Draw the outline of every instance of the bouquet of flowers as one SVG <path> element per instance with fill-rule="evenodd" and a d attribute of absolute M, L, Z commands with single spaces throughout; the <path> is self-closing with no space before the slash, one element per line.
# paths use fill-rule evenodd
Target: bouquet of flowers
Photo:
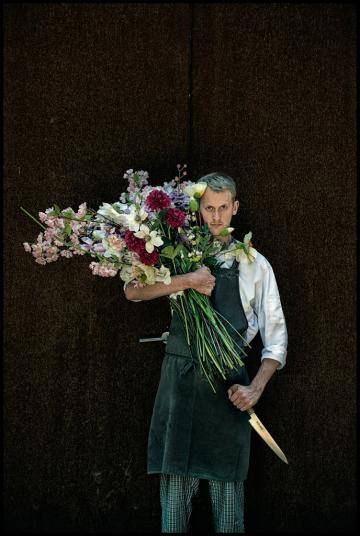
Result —
<path fill-rule="evenodd" d="M 159 282 L 170 284 L 173 275 L 191 272 L 203 266 L 216 267 L 229 257 L 242 258 L 251 263 L 254 259 L 254 250 L 251 243 L 251 232 L 246 235 L 243 242 L 238 242 L 225 250 L 223 244 L 212 236 L 207 226 L 202 223 L 199 207 L 199 200 L 208 186 L 204 183 L 195 183 L 185 179 L 187 174 L 186 166 L 177 165 L 178 174 L 174 179 L 159 186 L 148 185 L 148 172 L 128 169 L 123 177 L 128 181 L 127 191 L 122 193 L 118 202 L 104 203 L 95 211 L 87 207 L 86 203 L 81 204 L 76 212 L 70 207 L 62 210 L 56 205 L 39 213 L 39 221 L 21 206 L 21 210 L 43 228 L 34 244 L 23 243 L 25 250 L 33 255 L 38 264 L 46 265 L 63 257 L 69 258 L 78 255 L 90 255 L 94 260 L 89 264 L 93 274 L 105 277 L 113 277 L 118 274 L 125 283 L 141 287 Z M 192 289 L 169 295 L 171 310 L 179 315 L 182 321 L 188 345 L 191 351 L 190 341 L 195 341 L 196 360 L 215 393 L 214 380 L 216 375 L 225 379 L 227 370 L 243 365 L 240 355 L 246 353 L 229 334 L 226 326 L 230 323 L 211 304 L 209 297 Z M 233 228 L 222 230 L 222 236 L 230 234 Z M 243 339 L 246 346 L 250 345 Z"/>

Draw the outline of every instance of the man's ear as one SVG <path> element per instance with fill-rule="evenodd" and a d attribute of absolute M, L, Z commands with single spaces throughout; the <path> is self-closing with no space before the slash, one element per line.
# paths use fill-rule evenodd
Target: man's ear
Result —
<path fill-rule="evenodd" d="M 234 215 L 238 212 L 239 206 L 239 202 L 237 199 L 235 202 L 234 200 L 233 209 L 233 215 Z"/>

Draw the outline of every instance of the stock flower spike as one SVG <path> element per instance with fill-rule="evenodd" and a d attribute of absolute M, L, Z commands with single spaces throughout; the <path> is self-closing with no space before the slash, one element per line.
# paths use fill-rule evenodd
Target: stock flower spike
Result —
<path fill-rule="evenodd" d="M 222 264 L 227 258 L 235 258 L 240 262 L 252 263 L 257 253 L 251 244 L 252 232 L 245 235 L 243 242 L 238 242 L 228 248 L 212 236 L 207 226 L 202 223 L 199 207 L 199 202 L 207 187 L 205 183 L 197 183 L 187 180 L 186 164 L 182 166 L 178 163 L 176 178 L 159 186 L 148 185 L 149 174 L 145 171 L 128 169 L 123 176 L 129 183 L 126 192 L 122 192 L 118 201 L 111 203 L 103 202 L 97 211 L 88 208 L 83 202 L 76 212 L 70 207 L 62 210 L 56 205 L 39 213 L 37 219 L 21 206 L 21 210 L 42 228 L 35 243 L 23 243 L 25 251 L 32 254 L 37 264 L 44 265 L 57 261 L 60 257 L 71 258 L 77 255 L 89 255 L 93 260 L 89 266 L 93 274 L 102 277 L 113 277 L 117 275 L 127 284 L 141 287 L 161 282 L 166 285 L 170 284 L 172 276 L 194 271 L 202 266 L 215 267 Z M 171 311 L 180 316 L 190 350 L 196 349 L 194 357 L 200 371 L 215 392 L 215 377 L 226 378 L 226 374 L 235 366 L 244 365 L 240 356 L 246 352 L 235 343 L 228 331 L 229 322 L 212 306 L 209 297 L 192 289 L 168 295 Z M 223 230 L 223 236 L 227 236 L 234 230 L 230 227 Z M 215 345 L 206 344 L 211 339 Z"/>

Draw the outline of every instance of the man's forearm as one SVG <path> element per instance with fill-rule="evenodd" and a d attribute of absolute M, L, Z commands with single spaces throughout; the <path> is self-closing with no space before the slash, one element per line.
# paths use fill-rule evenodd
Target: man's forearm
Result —
<path fill-rule="evenodd" d="M 279 362 L 277 360 L 269 358 L 265 358 L 262 362 L 260 367 L 256 375 L 251 383 L 251 387 L 255 388 L 261 395 L 266 385 L 275 372 L 279 366 Z"/>
<path fill-rule="evenodd" d="M 146 285 L 143 287 L 135 287 L 130 283 L 125 289 L 125 295 L 128 300 L 149 300 L 168 295 L 177 292 L 185 290 L 191 287 L 190 278 L 190 274 L 179 274 L 171 277 L 171 283 L 167 285 L 161 282 L 158 282 L 153 285 Z"/>

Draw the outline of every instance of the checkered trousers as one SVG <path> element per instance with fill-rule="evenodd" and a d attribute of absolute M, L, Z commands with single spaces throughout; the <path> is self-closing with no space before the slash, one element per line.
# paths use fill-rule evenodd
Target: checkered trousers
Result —
<path fill-rule="evenodd" d="M 192 510 L 191 500 L 197 492 L 199 487 L 200 479 L 192 476 L 187 476 L 164 474 L 160 474 L 160 497 L 162 512 L 162 533 L 186 533 L 189 529 L 189 523 Z M 244 533 L 244 490 L 243 481 L 228 482 L 222 481 L 208 480 L 209 484 L 209 493 L 211 502 L 215 533 Z"/>

